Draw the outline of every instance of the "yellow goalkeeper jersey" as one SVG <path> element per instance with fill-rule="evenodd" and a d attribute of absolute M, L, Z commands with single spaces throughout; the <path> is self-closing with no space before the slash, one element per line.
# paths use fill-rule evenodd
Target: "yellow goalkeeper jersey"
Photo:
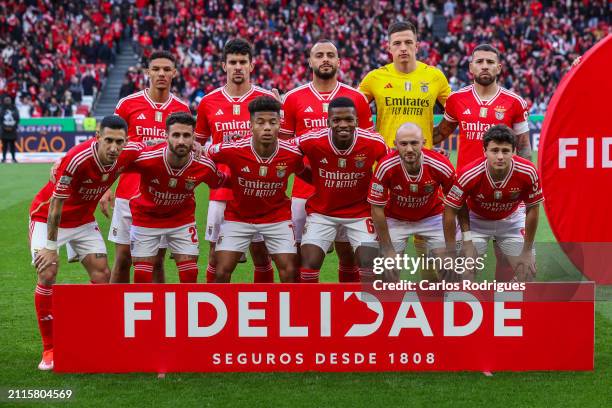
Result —
<path fill-rule="evenodd" d="M 432 148 L 433 112 L 436 101 L 444 105 L 451 91 L 449 84 L 444 74 L 437 68 L 417 61 L 417 66 L 415 70 L 408 74 L 397 71 L 392 63 L 371 71 L 367 74 L 360 84 L 359 89 L 369 100 L 374 99 L 377 107 L 376 128 L 389 146 L 393 146 L 396 132 L 400 125 L 406 122 L 413 122 L 422 128 L 425 139 L 425 147 Z"/>

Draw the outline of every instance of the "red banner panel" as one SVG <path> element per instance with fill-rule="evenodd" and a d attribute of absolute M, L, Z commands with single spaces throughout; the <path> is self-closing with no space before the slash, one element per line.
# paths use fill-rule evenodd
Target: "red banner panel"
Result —
<path fill-rule="evenodd" d="M 498 292 L 494 290 L 434 291 L 429 288 L 418 288 L 414 291 L 380 291 L 357 284 L 310 284 L 54 285 L 54 302 L 55 372 L 137 372 L 308 371 L 413 371 L 592 370 L 594 347 L 594 285 L 590 283 L 528 283 L 524 291 Z"/>

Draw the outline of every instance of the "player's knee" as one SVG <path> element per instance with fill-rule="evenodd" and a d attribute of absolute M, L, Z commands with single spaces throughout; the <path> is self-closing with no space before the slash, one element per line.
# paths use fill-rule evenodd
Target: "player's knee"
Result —
<path fill-rule="evenodd" d="M 278 268 L 279 275 L 281 282 L 297 282 L 298 269 L 295 266 L 292 262 L 289 262 L 281 267 Z"/>
<path fill-rule="evenodd" d="M 215 253 L 215 248 L 214 244 L 211 243 L 209 253 L 208 260 L 208 264 L 214 267 L 218 266 L 217 265 L 217 259 Z"/>
<path fill-rule="evenodd" d="M 92 283 L 98 283 L 96 284 L 105 283 L 109 283 L 110 279 L 111 273 L 108 267 L 103 267 L 93 270 L 90 274 L 90 278 Z"/>
<path fill-rule="evenodd" d="M 233 270 L 228 266 L 222 264 L 218 264 L 215 273 L 216 277 L 215 278 L 215 282 L 218 283 L 228 283 L 231 281 L 231 277 Z"/>
<path fill-rule="evenodd" d="M 46 285 L 50 285 L 54 283 L 56 279 L 57 273 L 58 270 L 56 266 L 51 266 L 42 271 L 38 272 L 38 278 L 40 282 Z"/>

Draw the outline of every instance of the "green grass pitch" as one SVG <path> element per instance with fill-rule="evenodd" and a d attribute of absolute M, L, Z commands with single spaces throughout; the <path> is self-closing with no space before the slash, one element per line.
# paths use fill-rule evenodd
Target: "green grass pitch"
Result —
<path fill-rule="evenodd" d="M 27 236 L 28 232 L 28 209 L 34 195 L 47 179 L 50 164 L 17 165 L 6 164 L 0 166 L 0 274 L 2 281 L 0 288 L 0 401 L 6 403 L 6 389 L 71 389 L 75 393 L 70 402 L 42 403 L 46 406 L 179 406 L 234 407 L 248 405 L 252 407 L 291 406 L 430 406 L 472 407 L 477 406 L 523 407 L 534 406 L 553 406 L 603 407 L 612 405 L 612 354 L 610 347 L 612 336 L 612 310 L 607 301 L 599 301 L 596 307 L 595 368 L 594 372 L 571 372 L 495 373 L 491 378 L 479 373 L 302 373 L 168 374 L 164 380 L 152 374 L 103 375 L 63 375 L 37 371 L 41 350 L 33 302 L 35 273 L 30 264 Z M 89 282 L 80 264 L 66 264 L 63 253 L 58 283 Z M 563 257 L 538 253 L 539 280 L 555 279 L 555 268 Z M 337 281 L 336 257 L 332 253 L 325 262 L 322 274 L 322 281 Z M 201 225 L 206 211 L 206 188 L 201 186 L 198 192 L 197 222 Z M 252 281 L 252 267 L 250 263 L 239 266 L 233 277 L 234 281 Z M 537 241 L 554 241 L 543 212 Z M 178 281 L 173 261 L 167 261 L 167 276 L 169 283 Z M 109 222 L 99 213 L 98 218 L 104 235 L 108 233 Z M 203 255 L 199 262 L 202 282 L 207 258 Z M 201 229 L 202 253 L 206 254 L 208 249 Z M 554 257 L 555 263 L 545 267 L 541 265 Z M 575 274 L 567 272 L 565 279 L 577 278 Z M 112 263 L 112 246 L 108 247 Z M 27 401 L 16 406 L 28 406 Z"/>

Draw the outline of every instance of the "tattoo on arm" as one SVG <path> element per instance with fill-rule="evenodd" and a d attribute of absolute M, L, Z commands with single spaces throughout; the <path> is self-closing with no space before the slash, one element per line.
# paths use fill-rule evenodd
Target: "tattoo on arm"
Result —
<path fill-rule="evenodd" d="M 47 227 L 47 239 L 51 241 L 57 241 L 59 225 L 60 225 L 63 205 L 64 200 L 52 196 L 50 203 L 48 212 Z"/>
<path fill-rule="evenodd" d="M 450 122 L 443 118 L 441 122 L 436 126 L 434 127 L 433 132 L 433 144 L 436 145 L 440 143 L 446 139 L 454 132 L 458 125 L 458 122 Z"/>
<path fill-rule="evenodd" d="M 517 155 L 531 161 L 532 152 L 529 135 L 529 132 L 525 132 L 517 136 Z"/>

